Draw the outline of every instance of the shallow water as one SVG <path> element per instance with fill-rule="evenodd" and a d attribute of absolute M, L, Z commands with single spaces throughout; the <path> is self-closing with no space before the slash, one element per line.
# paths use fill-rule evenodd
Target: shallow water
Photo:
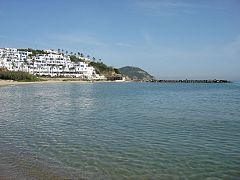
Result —
<path fill-rule="evenodd" d="M 233 84 L 181 84 L 137 83 L 107 83 L 75 84 L 68 83 L 64 84 L 40 84 L 20 86 L 0 87 L 0 179 L 84 179 L 208 179 L 236 179 L 240 178 L 240 86 Z"/>

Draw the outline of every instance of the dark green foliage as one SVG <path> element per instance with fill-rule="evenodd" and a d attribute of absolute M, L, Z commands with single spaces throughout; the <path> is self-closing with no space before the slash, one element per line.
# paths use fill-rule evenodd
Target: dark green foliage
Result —
<path fill-rule="evenodd" d="M 143 70 L 137 67 L 125 66 L 127 67 L 123 67 L 118 70 L 120 71 L 122 75 L 126 76 L 133 80 L 139 80 L 148 81 L 153 79 L 153 75 L 152 77 L 150 74 Z"/>
<path fill-rule="evenodd" d="M 120 69 L 114 68 L 115 73 L 117 74 L 121 74 L 119 70 Z"/>
<path fill-rule="evenodd" d="M 90 62 L 89 65 L 92 66 L 98 71 L 102 74 L 103 73 L 110 72 L 108 71 L 113 71 L 114 69 L 113 68 L 108 66 L 102 62 Z"/>
<path fill-rule="evenodd" d="M 80 62 L 84 62 L 84 60 L 78 58 L 74 55 L 71 55 L 70 58 L 71 61 L 76 63 Z"/>
<path fill-rule="evenodd" d="M 39 49 L 36 50 L 29 48 L 26 49 L 18 49 L 18 51 L 25 51 L 32 52 L 32 56 L 36 56 L 38 54 L 49 54 L 43 50 L 37 50 Z"/>
<path fill-rule="evenodd" d="M 35 81 L 39 81 L 41 80 L 37 78 L 37 77 L 26 72 L 18 71 L 9 71 L 5 69 L 0 69 L 0 79 L 8 80 L 23 81 L 30 81 L 28 82 Z"/>

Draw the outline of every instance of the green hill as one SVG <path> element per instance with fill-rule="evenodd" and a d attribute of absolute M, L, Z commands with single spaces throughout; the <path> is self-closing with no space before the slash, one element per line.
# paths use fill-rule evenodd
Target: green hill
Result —
<path fill-rule="evenodd" d="M 153 76 L 148 73 L 140 68 L 136 67 L 128 66 L 126 66 L 118 69 L 122 75 L 127 77 L 127 78 L 131 80 L 144 81 L 149 81 L 153 79 Z"/>
<path fill-rule="evenodd" d="M 89 63 L 89 65 L 94 67 L 97 73 L 98 73 L 105 76 L 114 76 L 118 74 L 119 74 L 119 73 L 118 69 L 114 68 L 110 66 L 108 66 L 102 62 L 93 62 L 93 61 Z"/>

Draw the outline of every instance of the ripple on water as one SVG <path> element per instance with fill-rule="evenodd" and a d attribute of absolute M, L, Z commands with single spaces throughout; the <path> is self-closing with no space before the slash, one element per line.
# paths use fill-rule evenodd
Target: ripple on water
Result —
<path fill-rule="evenodd" d="M 0 126 L 0 178 L 5 177 L 17 179 L 17 177 L 34 178 L 77 179 L 185 179 L 236 179 L 240 176 L 239 172 L 240 152 L 240 126 L 239 122 L 240 94 L 239 87 L 226 84 L 217 85 L 195 84 L 160 84 L 142 83 L 104 84 L 49 84 L 8 87 L 0 88 L 1 117 Z"/>

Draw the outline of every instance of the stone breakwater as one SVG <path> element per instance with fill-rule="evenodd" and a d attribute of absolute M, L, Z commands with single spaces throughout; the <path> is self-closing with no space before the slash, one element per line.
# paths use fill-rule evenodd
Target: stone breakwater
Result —
<path fill-rule="evenodd" d="M 187 80 L 152 80 L 151 82 L 166 83 L 231 83 L 231 81 L 225 80 L 215 80 L 217 79 L 211 80 L 189 80 L 185 79 Z"/>

